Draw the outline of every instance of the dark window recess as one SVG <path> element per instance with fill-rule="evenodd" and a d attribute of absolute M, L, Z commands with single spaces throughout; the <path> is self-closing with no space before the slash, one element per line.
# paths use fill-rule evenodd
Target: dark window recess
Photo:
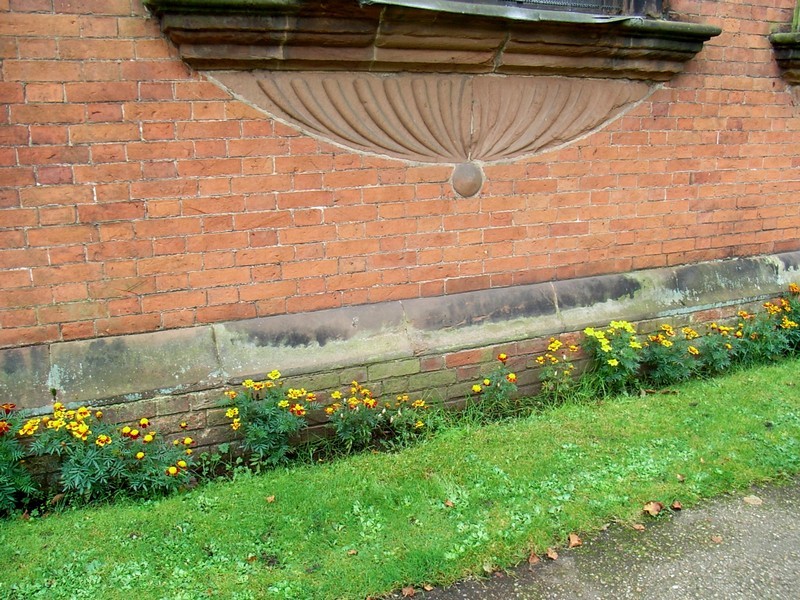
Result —
<path fill-rule="evenodd" d="M 481 3 L 521 7 L 542 10 L 569 12 L 579 12 L 600 15 L 642 15 L 655 16 L 661 12 L 662 6 L 662 0 L 487 0 L 476 0 Z"/>

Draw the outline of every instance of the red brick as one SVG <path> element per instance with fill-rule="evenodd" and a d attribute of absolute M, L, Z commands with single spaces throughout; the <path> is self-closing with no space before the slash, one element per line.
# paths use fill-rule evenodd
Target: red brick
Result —
<path fill-rule="evenodd" d="M 0 329 L 0 347 L 40 344 L 42 344 L 56 341 L 60 339 L 60 333 L 57 325 L 46 325 L 48 326 L 24 327 L 8 329 Z"/>
<path fill-rule="evenodd" d="M 201 290 L 185 290 L 180 291 L 149 295 L 142 299 L 142 311 L 146 313 L 166 311 L 185 308 L 190 308 L 202 306 L 206 305 L 206 293 Z"/>
<path fill-rule="evenodd" d="M 0 35 L 23 36 L 39 36 L 46 35 L 54 37 L 73 37 L 78 36 L 80 32 L 77 17 L 70 15 L 59 15 L 12 13 L 5 14 L 0 22 Z"/>
<path fill-rule="evenodd" d="M 137 91 L 136 84 L 132 82 L 113 82 L 115 83 L 103 82 L 96 83 L 88 82 L 83 82 L 79 83 L 69 83 L 65 85 L 68 102 L 114 102 L 134 100 L 137 96 Z"/>
<path fill-rule="evenodd" d="M 34 285 L 47 285 L 98 280 L 102 277 L 102 269 L 100 265 L 92 264 L 71 264 L 58 266 L 34 268 L 32 272 L 33 281 Z"/>
<path fill-rule="evenodd" d="M 137 125 L 132 123 L 115 123 L 113 124 L 95 124 L 75 125 L 70 128 L 70 139 L 72 143 L 98 143 L 120 141 L 130 141 L 139 139 L 139 129 Z"/>
<path fill-rule="evenodd" d="M 145 275 L 199 271 L 202 267 L 202 256 L 197 254 L 186 254 L 178 256 L 168 256 L 147 258 L 137 261 L 137 270 L 140 275 Z"/>
<path fill-rule="evenodd" d="M 160 314 L 148 314 L 113 317 L 105 319 L 98 319 L 95 323 L 97 332 L 101 335 L 118 335 L 153 331 L 160 328 L 161 322 Z"/>
<path fill-rule="evenodd" d="M 105 221 L 112 221 L 136 219 L 143 218 L 145 214 L 145 209 L 144 202 L 140 201 L 131 201 L 127 202 L 82 205 L 78 207 L 78 215 L 79 221 L 86 223 L 93 223 Z"/>

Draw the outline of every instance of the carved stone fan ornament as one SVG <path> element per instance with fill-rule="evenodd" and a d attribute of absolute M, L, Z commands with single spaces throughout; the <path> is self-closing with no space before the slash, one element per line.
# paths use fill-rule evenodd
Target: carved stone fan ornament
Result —
<path fill-rule="evenodd" d="M 603 16 L 533 10 L 496 2 L 469 2 L 458 0 L 371 0 L 367 5 L 351 0 L 149 0 L 149 5 L 162 18 L 162 28 L 177 45 L 185 61 L 246 102 L 303 131 L 346 148 L 417 163 L 454 164 L 453 187 L 462 197 L 479 192 L 483 181 L 481 165 L 520 157 L 563 145 L 603 126 L 647 96 L 657 82 L 671 78 L 719 28 L 625 16 Z"/>

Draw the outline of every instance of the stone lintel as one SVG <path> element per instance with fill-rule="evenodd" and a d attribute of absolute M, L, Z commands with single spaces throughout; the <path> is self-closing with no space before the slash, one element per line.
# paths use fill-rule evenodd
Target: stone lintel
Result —
<path fill-rule="evenodd" d="M 687 316 L 692 313 L 762 301 L 783 293 L 790 282 L 800 282 L 800 252 L 730 260 L 481 291 L 246 320 L 201 327 L 0 350 L 0 396 L 25 408 L 47 407 L 50 403 L 49 387 L 58 389 L 64 401 L 100 405 L 222 387 L 249 377 L 260 378 L 274 368 L 289 376 L 316 376 L 339 369 L 366 374 L 383 372 L 378 364 L 401 362 L 403 374 L 417 377 L 414 359 L 440 356 L 453 351 L 482 348 L 582 330 L 585 326 L 600 326 L 617 319 L 636 321 Z"/>
<path fill-rule="evenodd" d="M 309 0 L 302 2 L 183 0 L 149 0 L 148 5 L 160 18 L 163 32 L 178 46 L 184 61 L 200 70 L 234 69 L 384 71 L 547 74 L 638 79 L 659 82 L 670 78 L 701 50 L 704 42 L 722 32 L 716 26 L 632 17 L 601 18 L 583 15 L 584 22 L 576 23 L 575 13 L 539 12 L 546 17 L 533 20 L 502 15 L 444 13 L 432 6 L 421 8 L 361 5 L 357 0 Z"/>

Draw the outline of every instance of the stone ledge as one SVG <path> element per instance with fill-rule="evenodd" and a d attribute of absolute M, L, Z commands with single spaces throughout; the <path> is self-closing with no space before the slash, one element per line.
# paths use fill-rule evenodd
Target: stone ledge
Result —
<path fill-rule="evenodd" d="M 800 32 L 791 32 L 787 33 L 775 33 L 769 36 L 769 40 L 773 46 L 776 61 L 781 68 L 783 77 L 789 84 L 796 84 L 800 83 Z"/>
<path fill-rule="evenodd" d="M 182 59 L 199 70 L 332 70 L 386 72 L 490 73 L 545 74 L 639 79 L 651 81 L 667 81 L 701 50 L 704 42 L 722 32 L 718 27 L 630 16 L 611 17 L 528 9 L 486 11 L 482 3 L 460 3 L 459 12 L 448 12 L 447 3 L 425 3 L 416 8 L 405 2 L 389 2 L 372 5 L 351 0 L 224 0 L 147 0 L 146 4 L 161 20 L 162 31 L 178 46 Z M 576 25 L 581 28 L 580 35 L 575 34 Z"/>
<path fill-rule="evenodd" d="M 275 367 L 288 376 L 313 376 L 336 369 L 349 369 L 354 378 L 381 371 L 368 366 L 399 360 L 422 359 L 457 351 L 552 336 L 619 319 L 634 321 L 671 317 L 760 301 L 781 294 L 790 282 L 800 280 L 800 252 L 787 253 L 580 279 L 336 309 L 299 315 L 283 315 L 194 328 L 0 350 L 0 395 L 26 409 L 50 406 L 49 387 L 59 388 L 63 402 L 90 402 L 95 406 L 220 388 L 248 377 L 260 378 Z M 402 374 L 418 378 L 411 361 Z"/>

